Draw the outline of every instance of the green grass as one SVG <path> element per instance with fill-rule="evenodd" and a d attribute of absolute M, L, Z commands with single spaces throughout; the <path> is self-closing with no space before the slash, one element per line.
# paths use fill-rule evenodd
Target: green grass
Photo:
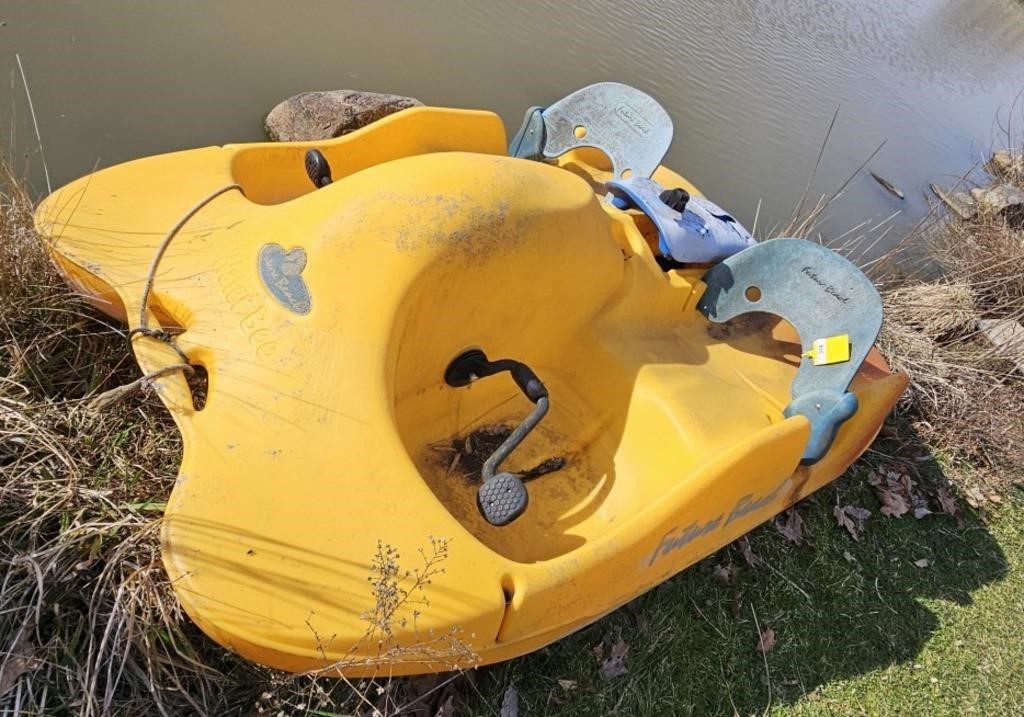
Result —
<path fill-rule="evenodd" d="M 482 672 L 465 705 L 468 713 L 491 714 L 509 683 L 519 689 L 521 714 L 532 715 L 675 715 L 760 714 L 785 715 L 1024 714 L 1024 512 L 1019 498 L 1012 498 L 984 521 L 969 514 L 963 529 L 949 516 L 887 518 L 876 513 L 878 503 L 860 468 L 803 505 L 805 545 L 794 547 L 770 524 L 750 535 L 751 546 L 766 566 L 748 567 L 736 546 L 730 546 L 588 628 L 537 653 Z M 838 503 L 864 505 L 874 512 L 859 543 L 837 526 L 831 508 Z M 626 676 L 602 681 L 594 648 L 603 644 L 605 655 L 619 638 L 629 645 Z M 757 650 L 759 630 L 774 629 L 778 642 L 764 657 Z M 714 567 L 728 564 L 739 569 L 733 585 L 714 576 Z M 926 569 L 913 564 L 924 557 L 931 562 Z M 558 680 L 576 682 L 569 690 Z"/>

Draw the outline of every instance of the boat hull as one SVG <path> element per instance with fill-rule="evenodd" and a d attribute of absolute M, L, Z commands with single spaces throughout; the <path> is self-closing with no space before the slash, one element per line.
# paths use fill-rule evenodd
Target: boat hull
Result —
<path fill-rule="evenodd" d="M 187 613 L 212 639 L 252 660 L 281 669 L 357 676 L 430 672 L 495 662 L 529 652 L 581 628 L 720 548 L 837 477 L 865 450 L 906 385 L 874 350 L 850 386 L 860 404 L 820 463 L 800 465 L 810 428 L 806 417 L 783 415 L 804 348 L 787 323 L 765 316 L 712 325 L 697 310 L 705 267 L 663 271 L 653 258 L 651 226 L 642 215 L 600 201 L 603 168 L 586 151 L 568 155 L 555 166 L 506 157 L 502 122 L 488 113 L 416 107 L 344 137 L 318 144 L 335 169 L 335 183 L 314 192 L 302 172 L 303 143 L 220 146 L 146 159 L 96 173 L 56 192 L 39 207 L 37 224 L 68 281 L 103 310 L 134 328 L 170 329 L 174 339 L 136 332 L 132 350 L 184 437 L 184 455 L 162 526 L 162 553 L 169 579 Z M 454 461 L 453 447 L 481 429 L 516 425 L 531 408 L 510 379 L 495 377 L 458 390 L 444 383 L 445 368 L 471 347 L 527 362 L 551 389 L 551 413 L 506 463 L 519 473 L 554 457 L 563 467 L 527 483 L 530 504 L 522 517 L 502 529 L 486 523 L 475 506 L 477 483 Z M 205 402 L 199 402 L 178 366 L 183 357 L 209 375 Z M 172 227 L 198 202 L 203 207 L 170 241 L 155 273 L 149 269 Z M 695 189 L 669 170 L 659 169 L 661 181 Z M 233 183 L 241 188 L 205 200 Z"/>

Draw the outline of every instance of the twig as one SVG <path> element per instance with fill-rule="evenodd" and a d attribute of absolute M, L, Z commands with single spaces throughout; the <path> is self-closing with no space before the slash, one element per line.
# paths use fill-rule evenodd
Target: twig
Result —
<path fill-rule="evenodd" d="M 775 568 L 769 563 L 762 559 L 762 563 L 773 573 L 784 580 L 803 595 L 809 602 L 813 602 L 808 593 L 801 588 L 797 584 Z"/>
<path fill-rule="evenodd" d="M 876 576 L 874 583 L 874 586 L 876 594 L 883 605 L 891 612 L 896 615 L 899 615 L 899 612 L 890 606 L 884 599 L 881 594 L 879 586 L 879 580 Z"/>
<path fill-rule="evenodd" d="M 727 639 L 725 634 L 720 630 L 710 621 L 699 607 L 695 601 L 691 597 L 691 602 L 698 613 L 708 624 L 723 640 Z"/>
<path fill-rule="evenodd" d="M 722 683 L 726 686 L 728 699 L 733 709 L 733 715 L 735 716 L 740 714 L 732 695 L 732 684 L 726 677 L 723 663 L 720 656 L 719 661 L 720 672 L 722 679 Z"/>
<path fill-rule="evenodd" d="M 39 128 L 34 107 L 22 62 L 19 54 L 15 53 L 17 64 L 19 68 L 33 123 L 36 135 L 43 167 L 48 194 L 52 192 L 52 188 Z"/>
<path fill-rule="evenodd" d="M 761 650 L 765 668 L 768 694 L 768 700 L 765 708 L 762 714 L 767 714 L 772 703 L 772 690 L 769 667 L 767 659 L 767 650 Z M 761 632 L 756 612 L 752 603 L 750 605 L 759 640 L 761 639 Z"/>
<path fill-rule="evenodd" d="M 457 679 L 465 676 L 464 671 L 460 669 L 454 672 L 448 677 L 421 695 L 402 705 L 397 709 L 397 714 L 403 714 L 411 712 L 411 708 L 424 701 L 440 690 L 451 684 Z"/>
<path fill-rule="evenodd" d="M 817 158 L 804 191 L 793 213 L 793 221 L 796 221 L 801 213 L 817 171 L 819 167 L 837 119 L 841 107 L 837 106 L 825 136 L 819 150 Z"/>

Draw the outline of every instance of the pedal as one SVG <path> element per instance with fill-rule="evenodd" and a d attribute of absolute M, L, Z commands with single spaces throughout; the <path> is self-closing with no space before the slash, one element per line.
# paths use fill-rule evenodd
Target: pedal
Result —
<path fill-rule="evenodd" d="M 455 357 L 446 368 L 444 378 L 446 383 L 456 389 L 471 385 L 474 381 L 503 372 L 509 373 L 526 398 L 535 404 L 533 410 L 509 435 L 485 461 L 481 471 L 483 482 L 477 493 L 477 504 L 485 519 L 492 525 L 503 526 L 518 518 L 527 508 L 528 494 L 521 477 L 505 472 L 497 473 L 499 466 L 526 438 L 546 415 L 549 409 L 549 394 L 544 384 L 529 366 L 513 359 L 489 360 L 481 349 L 470 349 Z"/>
<path fill-rule="evenodd" d="M 871 281 L 852 263 L 826 247 L 801 239 L 774 239 L 759 243 L 728 258 L 708 271 L 703 279 L 707 287 L 697 307 L 710 321 L 721 323 L 750 312 L 767 312 L 785 319 L 797 330 L 803 347 L 801 364 L 791 386 L 791 401 L 784 411 L 784 416 L 805 415 L 811 423 L 811 433 L 801 461 L 807 466 L 818 462 L 829 449 L 840 426 L 857 411 L 857 397 L 846 390 L 873 346 L 883 322 L 881 298 Z M 833 350 L 845 334 L 848 338 L 848 352 Z"/>
<path fill-rule="evenodd" d="M 480 486 L 477 496 L 478 506 L 485 519 L 492 525 L 500 527 L 509 524 L 525 512 L 528 502 L 528 491 L 520 478 L 510 473 L 503 472 L 486 481 Z"/>

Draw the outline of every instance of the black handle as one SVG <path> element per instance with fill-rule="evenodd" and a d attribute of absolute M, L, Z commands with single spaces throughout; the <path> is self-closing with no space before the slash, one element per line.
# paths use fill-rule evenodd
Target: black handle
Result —
<path fill-rule="evenodd" d="M 318 149 L 311 149 L 306 152 L 304 160 L 305 170 L 309 178 L 317 189 L 329 185 L 332 181 L 332 174 L 330 166 L 325 156 Z"/>

